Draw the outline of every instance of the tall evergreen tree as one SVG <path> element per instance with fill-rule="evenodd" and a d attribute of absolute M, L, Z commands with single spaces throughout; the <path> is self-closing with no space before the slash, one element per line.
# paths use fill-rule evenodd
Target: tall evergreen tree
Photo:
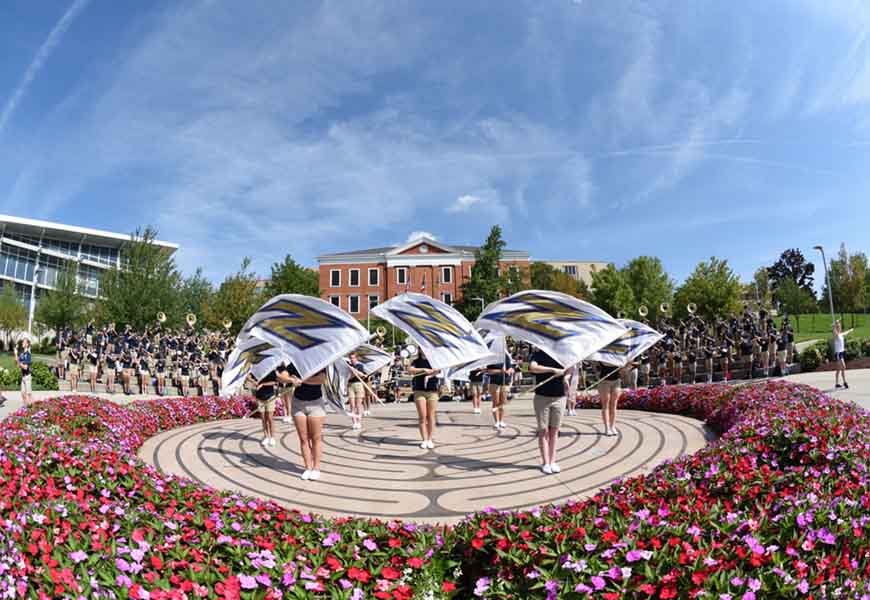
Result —
<path fill-rule="evenodd" d="M 461 286 L 462 292 L 462 299 L 458 309 L 472 322 L 481 313 L 481 302 L 478 298 L 483 299 L 483 303 L 487 304 L 498 299 L 502 293 L 503 281 L 499 271 L 500 260 L 506 244 L 503 240 L 500 226 L 494 224 L 484 244 L 475 251 L 475 263 L 472 268 L 470 278 Z"/>

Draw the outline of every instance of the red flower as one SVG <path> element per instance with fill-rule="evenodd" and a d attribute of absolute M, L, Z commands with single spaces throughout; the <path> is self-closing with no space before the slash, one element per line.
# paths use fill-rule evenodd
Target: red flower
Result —
<path fill-rule="evenodd" d="M 388 544 L 390 548 L 398 548 L 402 546 L 402 543 L 400 539 L 396 538 L 393 538 L 389 539 Z"/>
<path fill-rule="evenodd" d="M 162 559 L 158 556 L 151 556 L 150 561 L 153 568 L 158 570 L 163 568 L 163 563 Z"/>
<path fill-rule="evenodd" d="M 654 595 L 657 588 L 653 585 L 648 583 L 646 583 L 640 586 L 640 590 L 648 595 Z"/>
<path fill-rule="evenodd" d="M 348 571 L 347 575 L 348 579 L 358 581 L 362 583 L 368 582 L 371 576 L 369 572 L 363 569 L 360 569 L 356 567 L 351 567 Z"/>
<path fill-rule="evenodd" d="M 453 583 L 448 581 L 444 581 L 442 584 L 441 588 L 444 593 L 449 593 L 455 590 L 457 586 Z"/>
<path fill-rule="evenodd" d="M 401 572 L 394 569 L 390 567 L 383 567 L 381 571 L 381 575 L 384 579 L 391 580 L 396 580 L 401 576 Z"/>
<path fill-rule="evenodd" d="M 480 549 L 485 545 L 485 541 L 483 539 L 475 537 L 472 541 L 471 544 L 474 548 L 479 550 Z"/>
<path fill-rule="evenodd" d="M 670 585 L 663 588 L 660 592 L 659 597 L 664 600 L 678 597 L 677 596 L 677 590 L 675 586 Z"/>
<path fill-rule="evenodd" d="M 421 568 L 424 565 L 423 560 L 418 557 L 410 557 L 407 562 L 408 566 L 417 569 Z"/>

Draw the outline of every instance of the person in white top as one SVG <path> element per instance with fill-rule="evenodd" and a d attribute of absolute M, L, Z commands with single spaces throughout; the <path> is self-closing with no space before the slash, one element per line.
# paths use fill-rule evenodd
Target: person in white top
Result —
<path fill-rule="evenodd" d="M 835 376 L 835 388 L 849 388 L 845 373 L 846 369 L 845 364 L 845 336 L 852 331 L 842 332 L 842 327 L 840 321 L 836 320 L 833 326 L 833 342 L 836 367 Z M 841 373 L 843 382 L 842 387 L 839 382 Z"/>

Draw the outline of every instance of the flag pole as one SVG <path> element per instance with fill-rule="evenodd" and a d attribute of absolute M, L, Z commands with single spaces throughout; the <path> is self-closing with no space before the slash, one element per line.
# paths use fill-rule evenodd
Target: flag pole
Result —
<path fill-rule="evenodd" d="M 373 389 L 366 380 L 368 376 L 364 374 L 356 369 L 349 363 L 347 363 L 348 368 L 359 378 L 361 382 L 364 386 L 375 398 L 382 406 L 384 403 L 379 397 L 377 393 Z"/>

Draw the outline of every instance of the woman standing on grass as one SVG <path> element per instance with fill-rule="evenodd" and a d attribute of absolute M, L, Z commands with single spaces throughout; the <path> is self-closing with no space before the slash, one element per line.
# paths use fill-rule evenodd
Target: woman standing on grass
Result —
<path fill-rule="evenodd" d="M 849 332 L 842 332 L 842 328 L 840 320 L 836 320 L 833 326 L 833 340 L 836 370 L 835 371 L 835 388 L 849 388 L 846 378 L 845 355 L 845 337 Z M 841 387 L 839 382 L 841 374 L 843 383 Z"/>

